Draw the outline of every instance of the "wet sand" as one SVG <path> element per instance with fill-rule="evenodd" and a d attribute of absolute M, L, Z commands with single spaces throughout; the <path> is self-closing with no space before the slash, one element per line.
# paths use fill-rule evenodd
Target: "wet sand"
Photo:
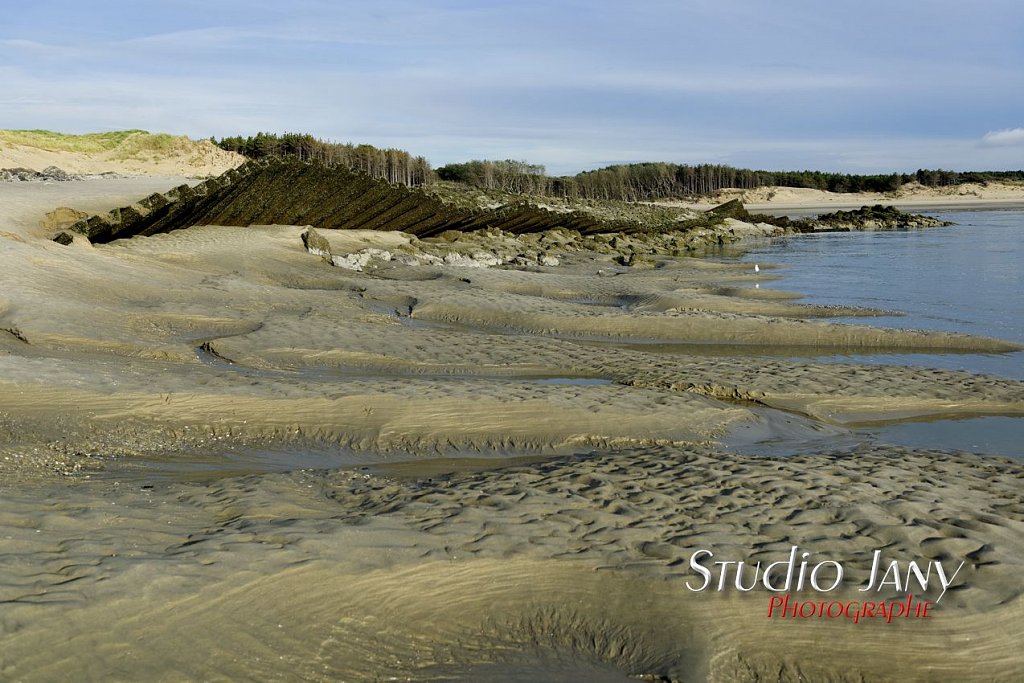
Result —
<path fill-rule="evenodd" d="M 640 674 L 684 681 L 844 680 L 852 672 L 866 680 L 1014 680 L 1020 664 L 1015 625 L 1022 614 L 1019 580 L 1024 519 L 1019 500 L 1020 466 L 1004 461 L 891 449 L 770 459 L 725 455 L 702 449 L 659 448 L 577 456 L 483 472 L 424 476 L 403 467 L 380 475 L 345 469 L 228 478 L 198 485 L 73 480 L 5 490 L 4 641 L 0 669 L 10 680 L 239 680 L 622 680 Z M 784 557 L 792 543 L 820 558 L 842 559 L 852 576 L 864 577 L 874 547 L 895 558 L 968 558 L 968 564 L 929 621 L 864 622 L 767 619 L 768 593 L 690 592 L 683 585 L 697 578 L 682 561 L 698 548 L 712 548 L 718 558 L 768 560 Z M 844 597 L 863 600 L 851 586 Z"/>
<path fill-rule="evenodd" d="M 743 428 L 840 438 L 848 425 L 952 415 L 1024 415 L 1024 383 L 958 372 L 893 366 L 814 363 L 814 353 L 870 349 L 873 353 L 1010 351 L 1015 344 L 961 335 L 830 324 L 826 318 L 873 312 L 801 305 L 797 296 L 755 289 L 772 271 L 658 255 L 645 267 L 618 267 L 608 254 L 563 246 L 557 267 L 484 268 L 427 262 L 450 251 L 487 251 L 488 239 L 409 241 L 402 253 L 425 264 L 385 261 L 358 272 L 337 267 L 305 249 L 302 226 L 202 227 L 103 245 L 59 245 L 41 238 L 32 218 L 69 201 L 21 197 L 0 222 L 0 474 L 0 604 L 0 677 L 15 680 L 381 680 L 627 680 L 628 675 L 657 680 L 1012 680 L 1023 664 L 1016 642 L 1024 545 L 1020 463 L 993 458 L 866 445 L 849 452 L 797 452 L 786 459 L 725 453 L 718 444 Z M 966 563 L 932 619 L 889 624 L 767 619 L 768 592 L 690 592 L 687 556 L 703 547 L 728 560 L 778 560 L 793 544 L 864 576 L 875 548 L 900 561 Z M 701 354 L 658 352 L 657 345 L 700 344 Z M 770 349 L 802 349 L 807 360 L 771 359 Z M 110 205 L 122 204 L 125 187 L 113 184 Z M 734 353 L 736 348 L 767 349 L 769 356 Z M 376 247 L 396 249 L 392 234 Z"/>

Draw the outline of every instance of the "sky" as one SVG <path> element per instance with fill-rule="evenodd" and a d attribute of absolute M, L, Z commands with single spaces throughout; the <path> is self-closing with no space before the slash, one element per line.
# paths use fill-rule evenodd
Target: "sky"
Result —
<path fill-rule="evenodd" d="M 0 0 L 0 128 L 39 128 L 79 133 L 133 128 L 203 137 L 270 132 L 307 132 L 329 140 L 397 147 L 426 156 L 434 166 L 482 158 L 524 159 L 560 174 L 628 162 L 722 163 L 748 168 L 876 173 L 931 168 L 993 170 L 1024 168 L 1024 3 L 1019 0 L 616 0 L 380 0 L 361 2 L 342 0 Z"/>

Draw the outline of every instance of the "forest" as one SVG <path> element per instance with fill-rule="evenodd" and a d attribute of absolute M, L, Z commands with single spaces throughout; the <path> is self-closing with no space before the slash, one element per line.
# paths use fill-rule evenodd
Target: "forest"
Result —
<path fill-rule="evenodd" d="M 886 192 L 898 190 L 903 184 L 916 181 L 926 186 L 949 186 L 969 182 L 1024 181 L 1024 171 L 962 172 L 923 169 L 911 174 L 856 175 L 815 171 L 770 171 L 743 169 L 717 164 L 685 165 L 659 162 L 615 165 L 570 176 L 552 177 L 545 175 L 543 166 L 508 160 L 500 162 L 476 161 L 439 167 L 434 172 L 439 179 L 463 182 L 476 187 L 578 199 L 637 201 L 688 197 L 713 193 L 726 188 L 752 189 L 767 186 L 809 188 L 834 192 Z"/>
<path fill-rule="evenodd" d="M 921 169 L 913 173 L 864 175 L 814 171 L 771 171 L 744 169 L 718 164 L 683 164 L 652 162 L 613 165 L 568 176 L 548 176 L 544 166 L 517 160 L 478 160 L 448 164 L 433 170 L 426 158 L 398 149 L 382 149 L 366 144 L 337 143 L 325 141 L 308 134 L 287 133 L 283 135 L 260 133 L 247 137 L 235 136 L 212 141 L 223 149 L 240 153 L 249 158 L 292 157 L 343 166 L 393 183 L 415 186 L 441 181 L 455 182 L 482 189 L 572 199 L 618 200 L 632 202 L 710 194 L 726 188 L 752 189 L 767 186 L 807 188 L 837 192 L 890 192 L 911 181 L 934 187 L 1000 181 L 1024 181 L 1024 170 L 1012 171 L 965 172 Z"/>
<path fill-rule="evenodd" d="M 433 173 L 428 161 L 422 156 L 413 156 L 407 151 L 396 149 L 382 149 L 366 144 L 337 143 L 325 141 L 308 134 L 287 133 L 280 135 L 260 132 L 254 136 L 234 136 L 211 141 L 223 149 L 239 153 L 250 159 L 277 158 L 288 157 L 321 162 L 328 165 L 338 165 L 349 169 L 361 171 L 372 177 L 385 179 L 389 182 L 410 186 L 423 185 L 433 179 Z"/>

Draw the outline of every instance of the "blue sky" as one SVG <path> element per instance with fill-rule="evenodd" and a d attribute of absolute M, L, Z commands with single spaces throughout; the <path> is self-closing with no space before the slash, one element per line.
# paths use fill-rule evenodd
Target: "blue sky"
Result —
<path fill-rule="evenodd" d="M 1024 4 L 1018 0 L 683 0 L 591 1 L 346 0 L 96 0 L 0 0 L 0 128 L 46 128 L 74 132 L 135 128 L 200 136 L 305 131 L 329 139 L 403 148 L 428 157 L 435 166 L 475 158 L 517 158 L 545 164 L 551 173 L 569 173 L 614 163 L 647 160 L 726 163 L 741 167 L 879 172 L 920 168 L 1003 169 L 1024 167 Z"/>

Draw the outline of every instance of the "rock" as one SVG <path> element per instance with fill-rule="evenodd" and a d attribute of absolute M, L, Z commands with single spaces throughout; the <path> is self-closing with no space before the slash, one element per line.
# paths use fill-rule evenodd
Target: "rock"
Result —
<path fill-rule="evenodd" d="M 367 248 L 358 252 L 350 254 L 338 256 L 339 255 L 331 256 L 330 261 L 334 266 L 356 271 L 362 271 L 367 267 L 375 260 L 383 262 L 390 262 L 392 259 L 392 254 L 388 251 L 375 248 Z"/>
<path fill-rule="evenodd" d="M 68 181 L 81 177 L 79 176 L 72 176 L 56 166 L 50 166 L 45 168 L 41 173 L 44 180 Z"/>
<path fill-rule="evenodd" d="M 304 245 L 308 252 L 315 255 L 324 257 L 330 260 L 331 256 L 330 249 L 330 244 L 327 239 L 312 228 L 310 228 L 302 233 L 301 237 Z"/>
<path fill-rule="evenodd" d="M 449 252 L 444 258 L 444 263 L 449 266 L 481 268 L 500 265 L 504 262 L 493 255 L 480 252 L 471 256 L 467 256 L 453 252 Z"/>
<path fill-rule="evenodd" d="M 793 222 L 793 228 L 801 232 L 824 231 L 880 230 L 892 230 L 950 225 L 950 223 L 927 216 L 907 213 L 890 206 L 876 205 L 849 211 L 842 211 L 821 215 L 816 218 Z"/>
<path fill-rule="evenodd" d="M 53 241 L 64 246 L 91 247 L 91 243 L 85 235 L 75 232 L 67 230 L 62 230 L 51 239 Z"/>
<path fill-rule="evenodd" d="M 59 207 L 47 213 L 41 223 L 41 227 L 49 231 L 65 230 L 75 223 L 88 217 L 90 215 L 85 212 L 68 207 Z"/>
<path fill-rule="evenodd" d="M 717 206 L 707 211 L 708 214 L 723 218 L 732 218 L 742 221 L 749 222 L 751 216 L 739 199 L 733 199 Z"/>
<path fill-rule="evenodd" d="M 394 259 L 396 263 L 407 266 L 420 266 L 425 264 L 432 265 L 437 265 L 443 262 L 438 257 L 428 254 L 412 255 L 414 254 L 399 254 Z"/>
<path fill-rule="evenodd" d="M 486 267 L 492 267 L 504 264 L 504 260 L 494 254 L 480 251 L 482 252 L 474 252 L 471 256 L 471 258 Z"/>
<path fill-rule="evenodd" d="M 40 174 L 33 170 L 21 167 L 2 169 L 4 179 L 10 181 L 25 181 L 36 180 L 40 178 Z"/>
<path fill-rule="evenodd" d="M 0 181 L 61 181 L 82 180 L 83 176 L 74 174 L 70 174 L 55 166 L 49 166 L 41 172 L 26 168 L 20 167 L 4 169 L 0 169 Z"/>

